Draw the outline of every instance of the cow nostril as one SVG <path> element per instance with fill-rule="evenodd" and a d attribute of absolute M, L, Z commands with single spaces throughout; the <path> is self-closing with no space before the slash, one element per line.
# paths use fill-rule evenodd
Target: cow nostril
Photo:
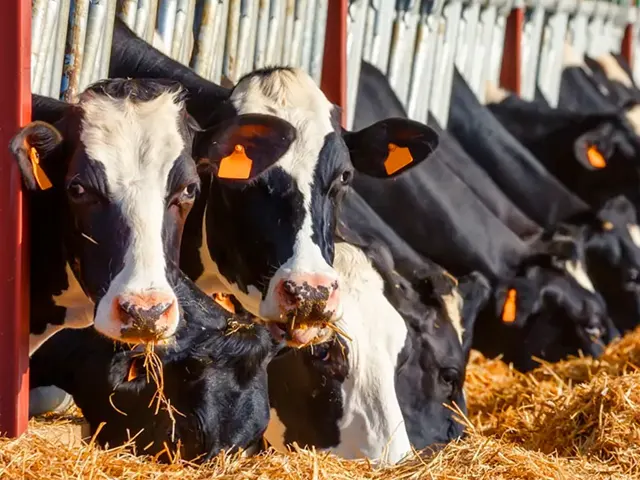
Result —
<path fill-rule="evenodd" d="M 172 302 L 165 302 L 156 304 L 149 307 L 144 307 L 129 301 L 123 301 L 119 303 L 119 308 L 121 312 L 121 317 L 124 323 L 126 323 L 130 320 L 148 323 L 154 323 L 162 317 L 172 306 Z"/>

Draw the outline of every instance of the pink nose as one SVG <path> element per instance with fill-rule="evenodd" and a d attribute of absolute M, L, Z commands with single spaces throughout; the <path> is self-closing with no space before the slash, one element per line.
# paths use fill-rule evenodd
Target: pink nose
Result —
<path fill-rule="evenodd" d="M 281 311 L 286 312 L 295 309 L 301 310 L 300 314 L 310 313 L 314 310 L 320 314 L 325 314 L 336 311 L 339 303 L 339 292 L 337 279 L 321 274 L 292 274 L 278 282 L 277 291 L 279 304 Z"/>
<path fill-rule="evenodd" d="M 123 324 L 121 331 L 123 337 L 134 337 L 138 341 L 146 341 L 161 337 L 169 330 L 173 330 L 177 308 L 175 298 L 172 294 L 155 291 L 150 291 L 143 294 L 123 294 L 114 299 L 114 308 L 117 312 L 117 316 Z"/>

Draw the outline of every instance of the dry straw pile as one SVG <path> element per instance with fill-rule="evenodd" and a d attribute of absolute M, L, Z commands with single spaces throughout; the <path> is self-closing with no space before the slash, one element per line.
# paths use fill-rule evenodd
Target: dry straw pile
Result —
<path fill-rule="evenodd" d="M 601 359 L 578 358 L 552 365 L 544 365 L 528 375 L 519 374 L 498 360 L 488 360 L 477 354 L 473 354 L 467 377 L 467 397 L 469 402 L 468 435 L 464 440 L 451 444 L 436 454 L 419 456 L 394 467 L 377 469 L 365 461 L 345 461 L 326 454 L 303 450 L 282 454 L 272 452 L 251 458 L 222 455 L 206 465 L 198 467 L 179 460 L 170 465 L 158 464 L 151 460 L 132 456 L 126 447 L 105 451 L 90 444 L 70 446 L 51 440 L 47 432 L 78 420 L 72 417 L 33 421 L 29 433 L 17 440 L 0 440 L 0 479 L 64 479 L 71 478 L 178 479 L 183 480 L 206 479 L 423 479 L 435 478 L 460 479 L 619 479 L 640 478 L 640 370 L 640 329 L 610 347 Z"/>

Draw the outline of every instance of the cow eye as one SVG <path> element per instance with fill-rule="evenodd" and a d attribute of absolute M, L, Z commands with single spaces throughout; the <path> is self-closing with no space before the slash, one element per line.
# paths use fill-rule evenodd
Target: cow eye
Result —
<path fill-rule="evenodd" d="M 452 368 L 443 368 L 440 372 L 440 378 L 442 382 L 452 387 L 456 385 L 459 377 L 457 369 Z"/>
<path fill-rule="evenodd" d="M 344 170 L 340 176 L 340 183 L 345 186 L 350 184 L 353 178 L 353 172 L 350 170 Z"/>
<path fill-rule="evenodd" d="M 198 189 L 198 184 L 196 183 L 192 183 L 185 187 L 181 194 L 181 195 L 184 200 L 190 200 L 194 199 L 197 193 Z"/>
<path fill-rule="evenodd" d="M 86 193 L 86 189 L 77 181 L 73 181 L 67 186 L 67 191 L 70 197 L 74 200 L 79 200 L 84 197 Z"/>

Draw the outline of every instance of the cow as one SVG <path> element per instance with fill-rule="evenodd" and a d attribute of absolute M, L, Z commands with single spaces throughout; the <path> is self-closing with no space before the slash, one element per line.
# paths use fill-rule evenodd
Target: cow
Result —
<path fill-rule="evenodd" d="M 10 148 L 17 161 L 29 196 L 31 241 L 30 252 L 31 279 L 30 354 L 48 338 L 63 328 L 80 328 L 93 324 L 99 332 L 113 339 L 132 343 L 164 341 L 174 333 L 179 319 L 179 310 L 173 289 L 185 220 L 200 189 L 200 180 L 191 148 L 195 138 L 211 143 L 213 134 L 223 137 L 242 135 L 247 129 L 268 128 L 273 133 L 288 138 L 293 127 L 281 119 L 270 119 L 266 128 L 263 116 L 243 115 L 221 126 L 214 132 L 204 132 L 187 113 L 184 106 L 185 93 L 178 82 L 164 80 L 111 79 L 96 82 L 81 94 L 76 105 L 34 96 L 34 121 L 20 130 L 12 139 Z M 277 152 L 262 155 L 261 163 L 265 168 Z M 278 136 L 280 145 L 287 143 Z"/>
<path fill-rule="evenodd" d="M 448 407 L 455 405 L 466 411 L 463 389 L 466 356 L 461 340 L 463 335 L 469 346 L 473 317 L 464 325 L 450 319 L 440 297 L 431 292 L 420 295 L 411 284 L 394 271 L 390 253 L 382 243 L 370 243 L 365 249 L 338 240 L 334 264 L 344 279 L 345 313 L 337 324 L 352 340 L 340 335 L 325 343 L 302 349 L 289 349 L 269 364 L 269 382 L 272 416 L 265 438 L 279 450 L 292 443 L 326 449 L 346 458 L 366 457 L 377 460 L 398 461 L 410 451 L 410 446 L 420 449 L 446 443 L 462 435 L 462 428 Z"/>
<path fill-rule="evenodd" d="M 122 22 L 116 22 L 111 53 L 110 76 L 169 77 L 182 82 L 190 93 L 186 108 L 204 129 L 215 130 L 221 121 L 231 121 L 241 114 L 258 113 L 269 119 L 284 119 L 295 128 L 289 145 L 274 145 L 282 155 L 273 168 L 261 170 L 252 181 L 238 188 L 232 177 L 242 177 L 251 165 L 260 163 L 259 147 L 228 137 L 222 150 L 219 143 L 203 141 L 199 148 L 210 152 L 201 156 L 199 170 L 208 190 L 202 197 L 204 205 L 190 215 L 185 233 L 183 269 L 207 292 L 226 291 L 233 294 L 248 311 L 285 333 L 288 343 L 297 346 L 321 342 L 329 338 L 332 330 L 324 325 L 340 318 L 342 309 L 338 275 L 333 267 L 335 210 L 344 189 L 351 181 L 354 171 L 378 178 L 394 178 L 424 161 L 437 146 L 437 136 L 429 127 L 404 119 L 388 119 L 357 132 L 342 131 L 338 122 L 338 112 L 306 73 L 297 69 L 278 67 L 259 70 L 246 75 L 230 90 L 214 85 L 159 52 L 138 37 Z M 224 168 L 210 161 L 211 156 L 224 157 Z M 215 234 L 224 230 L 224 238 Z"/>
<path fill-rule="evenodd" d="M 491 112 L 514 137 L 536 157 L 549 172 L 596 210 L 610 199 L 619 195 L 626 195 L 636 206 L 640 205 L 640 166 L 637 160 L 637 154 L 640 150 L 640 140 L 634 127 L 637 122 L 634 113 L 625 106 L 617 106 L 599 92 L 595 81 L 580 67 L 566 67 L 563 73 L 558 110 L 539 102 L 528 102 L 511 95 L 504 97 L 498 103 L 490 100 L 488 106 Z"/>
<path fill-rule="evenodd" d="M 531 355 L 554 360 L 579 349 L 598 355 L 602 349 L 602 343 L 618 333 L 611 325 L 601 298 L 595 293 L 582 288 L 566 269 L 566 262 L 575 260 L 572 250 L 560 249 L 545 253 L 546 246 L 532 238 L 526 242 L 509 229 L 473 191 L 447 165 L 437 150 L 427 164 L 383 187 L 377 181 L 357 175 L 354 182 L 355 189 L 374 210 L 415 250 L 451 271 L 455 275 L 465 275 L 476 269 L 488 278 L 494 290 L 491 308 L 480 314 L 474 333 L 474 346 L 482 347 L 482 341 L 487 337 L 499 346 L 503 337 L 485 322 L 498 319 L 496 328 L 522 330 L 530 319 L 533 323 L 548 316 L 556 325 L 565 326 L 568 338 L 560 339 L 552 335 L 538 339 L 549 345 L 524 342 L 501 345 L 506 351 L 505 360 L 515 360 L 518 368 L 531 368 Z M 380 105 L 379 99 L 385 97 L 382 81 L 374 102 L 359 93 L 354 128 L 361 128 L 376 119 L 359 117 L 359 106 L 363 101 Z M 514 294 L 517 314 L 504 316 L 503 307 L 513 305 L 512 299 Z M 556 340 L 562 340 L 557 349 L 550 348 Z M 411 212 L 411 219 L 398 213 L 403 211 Z M 564 294 L 558 295 L 558 287 L 567 287 Z M 432 231 L 440 231 L 441 235 L 432 235 Z M 486 334 L 475 339 L 479 331 Z M 374 80 L 361 78 L 361 83 Z M 599 340 L 593 341 L 594 333 Z"/>
<path fill-rule="evenodd" d="M 585 288 L 594 290 L 593 282 L 606 287 L 601 291 L 614 322 L 619 329 L 627 330 L 640 315 L 637 305 L 639 290 L 631 285 L 630 276 L 638 267 L 638 247 L 634 245 L 632 235 L 638 230 L 635 226 L 633 207 L 621 198 L 609 200 L 596 212 L 558 181 L 525 147 L 520 144 L 476 97 L 460 74 L 456 71 L 453 83 L 450 116 L 448 128 L 476 163 L 486 170 L 512 201 L 548 232 L 555 230 L 558 237 L 578 239 L 572 248 L 581 251 L 576 258 L 586 268 L 587 278 L 582 274 L 578 275 L 576 263 L 570 268 Z M 459 171 L 469 172 L 468 162 L 462 163 L 465 156 L 457 155 L 446 159 L 459 164 Z M 475 176 L 472 180 L 476 185 L 479 179 Z"/>
<path fill-rule="evenodd" d="M 54 385 L 70 393 L 89 424 L 91 433 L 99 444 L 113 448 L 132 440 L 137 454 L 156 455 L 164 461 L 170 460 L 177 452 L 182 459 L 204 461 L 224 450 L 252 450 L 259 447 L 269 420 L 267 365 L 278 349 L 268 331 L 262 326 L 231 315 L 201 291 L 184 274 L 178 274 L 174 289 L 181 313 L 176 333 L 169 343 L 155 346 L 154 351 L 162 362 L 163 393 L 174 410 L 170 416 L 165 403 L 157 412 L 155 396 L 158 388 L 151 377 L 140 346 L 132 347 L 105 337 L 92 328 L 63 331 L 50 339 L 32 356 L 30 364 L 30 385 L 36 387 Z"/>

